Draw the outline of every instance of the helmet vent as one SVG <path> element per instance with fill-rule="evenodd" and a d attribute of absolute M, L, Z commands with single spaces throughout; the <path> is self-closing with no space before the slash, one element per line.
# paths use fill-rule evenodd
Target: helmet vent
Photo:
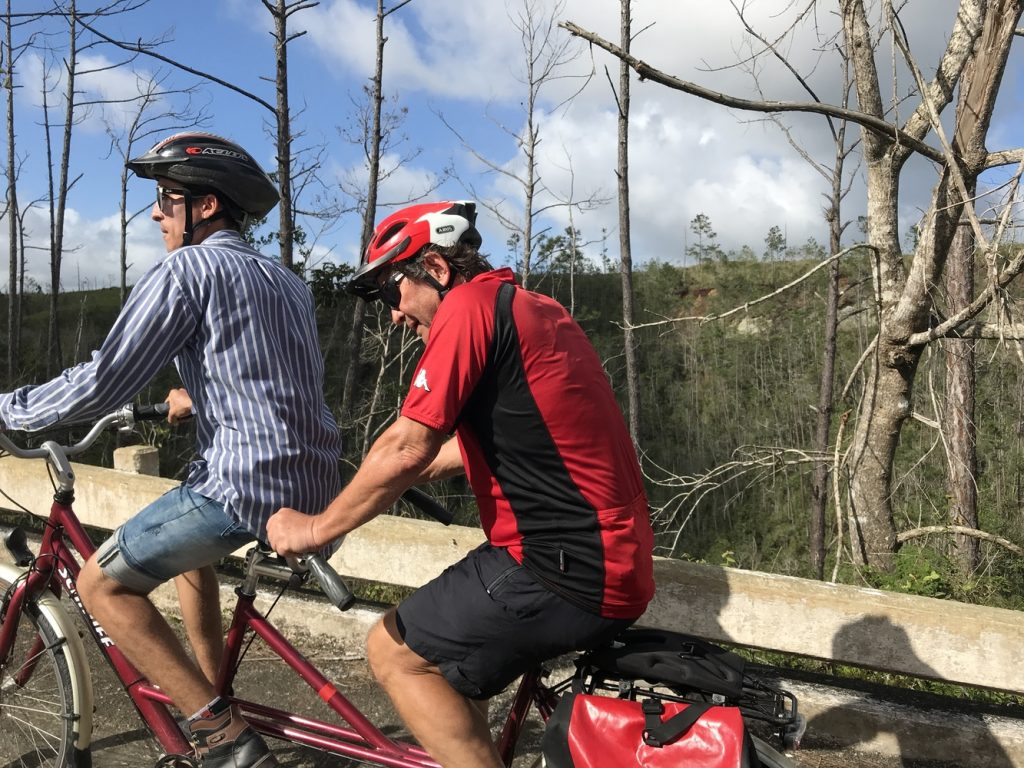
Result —
<path fill-rule="evenodd" d="M 377 248 L 390 240 L 402 230 L 406 227 L 406 222 L 402 221 L 395 224 L 379 235 L 376 241 Z"/>

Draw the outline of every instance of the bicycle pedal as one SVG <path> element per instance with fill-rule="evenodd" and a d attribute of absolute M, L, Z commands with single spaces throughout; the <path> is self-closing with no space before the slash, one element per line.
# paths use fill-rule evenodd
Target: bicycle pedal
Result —
<path fill-rule="evenodd" d="M 153 768 L 201 768 L 201 764 L 195 760 L 195 758 L 191 756 L 176 754 L 169 754 L 163 756 L 155 763 Z"/>

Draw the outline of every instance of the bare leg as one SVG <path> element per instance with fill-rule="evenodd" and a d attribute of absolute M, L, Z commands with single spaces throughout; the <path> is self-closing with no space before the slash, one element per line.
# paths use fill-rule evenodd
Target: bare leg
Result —
<path fill-rule="evenodd" d="M 492 740 L 485 712 L 477 703 L 459 694 L 441 675 L 439 669 L 406 647 L 398 632 L 393 609 L 371 629 L 368 639 L 368 658 L 375 676 L 392 700 L 406 725 L 431 756 L 445 768 L 502 768 L 502 763 Z"/>
<path fill-rule="evenodd" d="M 215 696 L 213 687 L 192 660 L 170 627 L 148 597 L 130 591 L 102 573 L 93 556 L 84 565 L 78 580 L 79 592 L 87 608 L 132 663 L 151 681 L 160 686 L 186 716 L 206 706 Z"/>
<path fill-rule="evenodd" d="M 224 650 L 224 639 L 219 596 L 219 587 L 216 573 L 211 565 L 182 574 L 174 579 L 177 590 L 184 623 L 192 649 L 199 667 L 211 685 L 215 685 Z"/>

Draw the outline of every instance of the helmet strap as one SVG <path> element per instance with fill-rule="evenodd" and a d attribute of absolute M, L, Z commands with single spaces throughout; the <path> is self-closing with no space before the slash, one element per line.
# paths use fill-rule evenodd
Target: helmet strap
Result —
<path fill-rule="evenodd" d="M 441 300 L 443 300 L 451 288 L 455 277 L 455 272 L 453 268 L 449 273 L 448 284 L 444 286 L 429 273 L 424 277 L 422 279 L 434 288 L 438 293 Z"/>
<path fill-rule="evenodd" d="M 190 191 L 186 189 L 184 192 L 185 216 L 185 224 L 182 242 L 182 247 L 193 244 L 194 235 L 197 229 L 217 220 L 224 218 L 228 218 L 228 212 L 223 208 L 212 215 L 197 222 L 193 223 L 192 210 L 192 203 L 193 199 Z"/>

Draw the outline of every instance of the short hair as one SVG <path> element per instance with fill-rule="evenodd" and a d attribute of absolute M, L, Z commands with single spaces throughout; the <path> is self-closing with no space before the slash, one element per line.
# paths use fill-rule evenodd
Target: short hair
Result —
<path fill-rule="evenodd" d="M 437 246 L 432 244 L 424 247 L 418 257 L 400 263 L 397 268 L 409 277 L 422 280 L 428 276 L 426 269 L 422 266 L 422 258 L 429 253 L 435 253 L 445 259 L 453 270 L 469 280 L 477 275 L 494 270 L 486 258 L 476 248 L 465 243 L 460 242 L 450 246 Z"/>

